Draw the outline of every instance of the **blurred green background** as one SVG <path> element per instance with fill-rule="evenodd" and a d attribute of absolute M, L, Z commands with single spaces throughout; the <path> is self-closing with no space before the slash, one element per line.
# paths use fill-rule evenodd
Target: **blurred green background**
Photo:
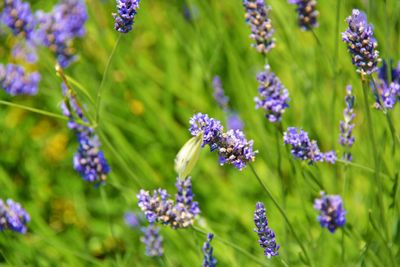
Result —
<path fill-rule="evenodd" d="M 383 221 L 377 209 L 373 176 L 367 169 L 373 167 L 362 98 L 361 83 L 339 34 L 347 28 L 345 19 L 354 7 L 364 10 L 373 24 L 381 55 L 385 59 L 400 60 L 400 0 L 318 1 L 320 27 L 314 31 L 322 45 L 319 45 L 311 32 L 301 32 L 297 25 L 295 7 L 282 0 L 267 0 L 272 7 L 272 23 L 275 29 L 276 47 L 267 56 L 272 69 L 290 92 L 290 107 L 283 117 L 284 130 L 289 126 L 301 127 L 319 142 L 322 151 L 334 149 L 341 155 L 342 151 L 338 143 L 339 125 L 344 107 L 345 85 L 352 84 L 356 97 L 355 144 L 352 150 L 355 165 L 321 163 L 311 166 L 295 161 L 292 168 L 289 154 L 283 145 L 282 136 L 277 142 L 275 126 L 267 121 L 262 110 L 255 110 L 253 99 L 257 94 L 256 73 L 263 70 L 264 58 L 250 47 L 250 30 L 244 20 L 244 11 L 241 0 L 196 0 L 188 1 L 143 0 L 135 20 L 134 30 L 122 37 L 111 63 L 104 85 L 99 129 L 103 149 L 112 169 L 107 185 L 97 188 L 87 183 L 72 169 L 72 158 L 77 146 L 74 135 L 66 126 L 66 121 L 30 112 L 16 107 L 0 106 L 0 199 L 12 198 L 21 203 L 32 216 L 27 235 L 0 232 L 0 266 L 200 266 L 202 261 L 201 247 L 206 237 L 190 229 L 175 230 L 165 227 L 160 231 L 164 238 L 165 259 L 145 257 L 139 231 L 131 230 L 123 223 L 123 213 L 128 210 L 138 210 L 136 196 L 140 188 L 150 190 L 160 187 L 175 193 L 174 157 L 182 145 L 190 138 L 188 120 L 194 113 L 201 112 L 224 121 L 225 116 L 213 99 L 211 82 L 213 75 L 220 75 L 231 106 L 242 118 L 247 139 L 254 139 L 254 146 L 259 152 L 253 166 L 284 208 L 316 266 L 390 266 L 399 261 L 400 228 L 397 174 L 400 160 L 398 143 L 393 144 L 385 116 L 381 111 L 371 110 L 382 171 L 391 177 L 383 177 L 385 209 Z M 290 266 L 303 266 L 299 247 L 281 215 L 262 190 L 249 168 L 239 171 L 230 166 L 219 166 L 217 156 L 206 148 L 192 173 L 193 191 L 202 211 L 196 225 L 243 248 L 266 266 L 284 266 L 282 259 Z M 108 57 L 118 37 L 113 28 L 112 12 L 116 10 L 114 1 L 87 0 L 89 17 L 86 36 L 74 43 L 79 59 L 66 70 L 66 74 L 74 79 L 95 98 Z M 38 95 L 33 97 L 11 97 L 0 91 L 3 100 L 59 114 L 62 100 L 60 81 L 54 70 L 55 58 L 42 47 L 37 68 L 42 76 Z M 322 188 L 329 194 L 342 194 L 347 215 L 346 230 L 332 234 L 320 227 L 312 204 Z M 270 226 L 276 233 L 280 256 L 269 260 L 264 257 L 254 232 L 253 214 L 257 200 L 265 202 Z M 217 239 L 212 242 L 219 266 L 259 266 L 257 262 Z M 11 36 L 1 36 L 0 62 L 15 62 L 9 55 Z M 90 114 L 95 115 L 95 108 L 75 83 L 74 88 Z M 30 1 L 34 10 L 42 9 L 48 11 L 56 1 Z M 400 131 L 399 106 L 391 111 L 396 129 Z M 277 175 L 278 147 L 282 154 L 282 176 Z M 191 10 L 191 19 L 185 17 L 184 8 Z"/>

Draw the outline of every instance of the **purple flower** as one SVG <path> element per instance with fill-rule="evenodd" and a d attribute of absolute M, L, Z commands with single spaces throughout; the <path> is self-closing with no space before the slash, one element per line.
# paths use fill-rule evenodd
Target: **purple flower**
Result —
<path fill-rule="evenodd" d="M 246 18 L 246 22 L 251 28 L 251 33 L 250 38 L 256 42 L 252 46 L 256 48 L 259 53 L 265 54 L 269 52 L 275 45 L 275 41 L 273 37 L 274 30 L 272 26 L 271 21 L 269 14 L 271 7 L 265 5 L 264 0 L 243 0 L 243 4 L 246 13 L 245 18 Z"/>
<path fill-rule="evenodd" d="M 263 108 L 266 112 L 266 116 L 270 122 L 274 122 L 281 121 L 281 116 L 289 106 L 288 104 L 289 100 L 289 95 L 288 91 L 282 84 L 278 77 L 274 73 L 270 71 L 270 66 L 266 64 L 265 68 L 265 72 L 261 72 L 257 75 L 257 79 L 259 83 L 259 97 L 255 97 L 256 108 Z"/>
<path fill-rule="evenodd" d="M 316 162 L 320 162 L 325 161 L 329 163 L 335 163 L 336 159 L 336 155 L 334 151 L 326 152 L 328 153 L 323 153 L 320 151 L 316 141 L 314 140 L 310 140 L 307 132 L 306 132 L 301 129 L 300 130 L 294 127 L 289 127 L 285 133 L 284 131 L 284 143 L 291 146 L 291 152 L 294 157 L 301 160 L 308 160 L 310 165 Z"/>
<path fill-rule="evenodd" d="M 150 191 L 141 190 L 137 196 L 139 208 L 143 211 L 149 223 L 160 222 L 165 225 L 170 225 L 172 229 L 182 228 L 186 228 L 192 225 L 196 216 L 200 213 L 200 210 L 197 202 L 193 201 L 193 195 L 190 176 L 184 180 L 180 180 L 178 176 L 176 184 L 177 188 L 176 200 L 169 199 L 169 195 L 166 190 L 162 189 L 154 190 L 152 197 L 149 192 Z"/>
<path fill-rule="evenodd" d="M 27 40 L 31 39 L 36 23 L 34 16 L 31 11 L 30 4 L 19 0 L 4 0 L 4 7 L 3 11 L 0 15 L 0 21 L 9 27 L 12 31 L 15 36 L 20 34 L 24 36 Z"/>
<path fill-rule="evenodd" d="M 353 135 L 353 129 L 355 125 L 356 124 L 352 123 L 353 120 L 355 116 L 354 109 L 354 96 L 352 93 L 352 87 L 353 86 L 349 85 L 346 88 L 346 98 L 345 96 L 346 107 L 343 114 L 344 116 L 344 120 L 340 121 L 340 132 L 339 141 L 340 145 L 347 149 L 351 148 L 355 140 L 354 136 Z M 343 159 L 346 160 L 350 161 L 352 160 L 352 156 L 350 152 L 346 151 L 345 153 L 344 151 Z"/>
<path fill-rule="evenodd" d="M 207 143 L 212 149 L 215 144 L 219 138 L 223 130 L 223 128 L 220 121 L 211 118 L 206 114 L 198 113 L 193 116 L 189 121 L 190 125 L 189 131 L 191 132 L 192 136 L 197 136 L 203 133 L 203 140 L 202 147 L 204 147 Z"/>
<path fill-rule="evenodd" d="M 45 13 L 40 10 L 37 14 L 39 22 L 39 27 L 37 31 L 38 40 L 43 45 L 49 48 L 56 55 L 58 63 L 64 68 L 66 67 L 75 60 L 74 50 L 72 44 L 74 39 L 78 37 L 82 37 L 85 33 L 84 25 L 87 19 L 87 13 L 85 3 L 81 0 L 63 0 L 60 4 L 56 5 L 50 13 Z"/>
<path fill-rule="evenodd" d="M 253 151 L 253 140 L 247 141 L 243 132 L 239 130 L 232 130 L 232 129 L 227 132 L 222 134 L 221 138 L 218 143 L 218 147 L 219 161 L 221 165 L 228 163 L 234 165 L 237 169 L 241 170 L 246 166 L 248 162 L 254 161 L 257 151 Z"/>
<path fill-rule="evenodd" d="M 370 75 L 377 70 L 377 65 L 380 60 L 379 57 L 379 52 L 376 50 L 377 46 L 377 42 L 374 37 L 373 28 L 372 24 L 368 24 L 367 19 L 365 13 L 353 8 L 352 15 L 347 18 L 348 27 L 345 32 L 342 33 L 342 40 L 347 44 L 348 50 L 352 57 L 352 62 L 356 67 L 358 72 L 363 76 Z"/>
<path fill-rule="evenodd" d="M 163 255 L 164 254 L 163 245 L 163 239 L 159 232 L 160 229 L 152 224 L 148 225 L 150 226 L 144 227 L 142 229 L 143 235 L 140 240 L 141 240 L 141 242 L 145 244 L 146 248 L 146 255 L 152 257 L 159 257 Z"/>
<path fill-rule="evenodd" d="M 262 202 L 258 202 L 256 205 L 256 209 L 254 213 L 254 222 L 256 227 L 254 230 L 257 234 L 259 238 L 259 242 L 260 246 L 264 249 L 264 255 L 270 258 L 278 255 L 278 251 L 280 247 L 276 242 L 275 238 L 275 234 L 273 230 L 269 228 L 267 219 L 266 214 L 266 210 Z"/>
<path fill-rule="evenodd" d="M 301 29 L 304 30 L 311 30 L 311 29 L 319 26 L 317 20 L 319 13 L 316 9 L 316 4 L 318 3 L 314 0 L 290 0 L 288 1 L 291 5 L 292 4 L 298 5 L 297 6 L 296 10 L 298 14 L 298 23 Z"/>
<path fill-rule="evenodd" d="M 203 245 L 202 249 L 204 257 L 203 258 L 203 262 L 202 267 L 215 267 L 217 262 L 213 255 L 213 248 L 210 244 L 214 236 L 211 232 L 207 236 L 207 240 Z"/>
<path fill-rule="evenodd" d="M 376 100 L 375 107 L 378 109 L 393 109 L 394 105 L 400 100 L 400 60 L 397 67 L 393 69 L 390 65 L 390 70 L 387 70 L 388 66 L 384 60 L 382 67 L 378 69 L 379 73 L 378 77 L 379 79 L 376 84 L 377 88 L 376 87 L 377 91 L 374 90 Z M 392 82 L 389 82 L 389 77 L 386 75 L 389 74 Z"/>
<path fill-rule="evenodd" d="M 346 212 L 343 208 L 342 203 L 342 198 L 338 195 L 327 195 L 323 192 L 321 192 L 321 198 L 315 200 L 314 204 L 314 208 L 320 212 L 320 214 L 317 219 L 320 223 L 322 227 L 328 228 L 331 233 L 334 233 L 337 228 L 341 227 L 345 224 L 346 220 L 345 216 Z"/>
<path fill-rule="evenodd" d="M 13 96 L 22 94 L 33 95 L 37 93 L 38 89 L 38 84 L 40 80 L 40 74 L 36 72 L 31 73 L 27 74 L 21 66 L 12 64 L 8 64 L 5 66 L 0 63 L 0 88 L 4 89 L 6 93 L 7 93 Z"/>
<path fill-rule="evenodd" d="M 5 204 L 1 198 L 0 201 L 0 232 L 7 229 L 23 234 L 27 231 L 26 223 L 30 221 L 30 217 L 28 213 L 22 208 L 20 204 L 10 199 L 7 200 Z"/>
<path fill-rule="evenodd" d="M 241 130 L 230 130 L 227 132 L 223 132 L 223 128 L 218 120 L 211 118 L 205 114 L 199 113 L 190 118 L 190 131 L 193 136 L 198 136 L 199 134 L 203 134 L 203 146 L 207 143 L 210 147 L 211 151 L 217 150 L 219 155 L 219 161 L 221 165 L 228 164 L 234 165 L 237 169 L 241 170 L 246 166 L 248 162 L 254 161 L 257 151 L 253 151 L 253 140 L 248 141 Z"/>
<path fill-rule="evenodd" d="M 229 99 L 225 94 L 222 85 L 222 83 L 219 76 L 214 76 L 212 85 L 213 83 L 214 95 L 213 93 L 214 98 L 222 110 L 223 109 L 225 112 L 228 108 L 228 105 Z"/>
<path fill-rule="evenodd" d="M 93 128 L 78 123 L 77 119 L 87 123 L 88 121 L 84 115 L 83 111 L 74 94 L 67 92 L 66 86 L 62 83 L 63 93 L 67 100 L 62 106 L 63 114 L 69 118 L 68 126 L 75 134 L 79 143 L 78 149 L 74 156 L 73 162 L 74 164 L 74 168 L 83 178 L 86 181 L 95 183 L 96 185 L 105 183 L 107 176 L 110 171 L 110 168 L 107 161 L 104 156 L 103 152 L 101 151 L 99 139 Z"/>
<path fill-rule="evenodd" d="M 116 0 L 117 10 L 118 8 L 118 14 L 114 13 L 113 12 L 113 16 L 115 20 L 114 28 L 119 32 L 123 33 L 127 33 L 131 31 L 134 22 L 134 18 L 137 13 L 137 10 L 139 7 L 140 0 Z"/>

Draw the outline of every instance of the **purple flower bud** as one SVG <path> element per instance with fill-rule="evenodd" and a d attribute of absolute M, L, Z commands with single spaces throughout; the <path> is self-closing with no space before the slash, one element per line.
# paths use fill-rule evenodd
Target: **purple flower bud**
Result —
<path fill-rule="evenodd" d="M 256 108 L 263 108 L 266 112 L 266 116 L 270 122 L 276 122 L 281 121 L 281 116 L 289 106 L 288 103 L 290 101 L 289 96 L 288 90 L 284 87 L 278 77 L 274 73 L 270 71 L 270 66 L 266 64 L 265 68 L 265 72 L 261 72 L 257 75 L 257 79 L 259 83 L 259 96 L 254 99 L 256 104 Z"/>
<path fill-rule="evenodd" d="M 28 213 L 23 209 L 19 203 L 15 202 L 11 199 L 7 199 L 6 203 L 0 198 L 0 232 L 1 232 L 7 229 L 23 234 L 25 234 L 27 230 L 26 223 L 30 221 L 30 217 Z"/>
<path fill-rule="evenodd" d="M 275 238 L 275 234 L 273 230 L 269 228 L 267 219 L 266 214 L 266 210 L 262 202 L 258 202 L 256 205 L 256 209 L 254 213 L 254 222 L 256 227 L 254 230 L 257 234 L 259 238 L 259 242 L 260 246 L 264 249 L 264 255 L 270 258 L 278 255 L 278 251 L 280 247 L 276 242 Z"/>
<path fill-rule="evenodd" d="M 326 152 L 328 153 L 323 153 L 320 151 L 316 141 L 314 140 L 309 140 L 308 133 L 300 129 L 300 130 L 294 127 L 289 127 L 285 133 L 284 131 L 284 143 L 291 146 L 291 152 L 294 157 L 301 160 L 308 160 L 310 165 L 316 162 L 320 162 L 325 161 L 329 163 L 334 164 L 336 160 L 336 155 L 334 151 Z"/>
<path fill-rule="evenodd" d="M 346 212 L 343 208 L 342 203 L 342 198 L 338 195 L 327 195 L 323 192 L 321 192 L 321 198 L 315 200 L 314 204 L 314 208 L 320 212 L 318 219 L 322 227 L 328 228 L 331 233 L 334 233 L 337 228 L 341 227 L 345 224 L 346 220 L 345 216 Z"/>
<path fill-rule="evenodd" d="M 215 267 L 217 262 L 213 255 L 213 248 L 210 244 L 214 236 L 211 232 L 207 236 L 207 240 L 203 245 L 202 249 L 204 257 L 203 258 L 203 262 L 202 267 Z"/>
<path fill-rule="evenodd" d="M 160 228 L 155 226 L 151 224 L 149 226 L 141 228 L 144 235 L 140 238 L 141 242 L 145 244 L 146 248 L 146 255 L 152 257 L 160 257 L 164 254 L 163 245 L 163 239 L 161 235 L 159 233 Z"/>
<path fill-rule="evenodd" d="M 246 22 L 251 28 L 251 32 L 250 38 L 256 42 L 252 46 L 256 48 L 259 53 L 265 54 L 269 52 L 275 45 L 275 39 L 271 36 L 273 36 L 274 30 L 271 23 L 270 15 L 271 7 L 265 5 L 264 0 L 243 0 L 243 5 L 245 9 L 246 15 L 245 14 Z"/>
<path fill-rule="evenodd" d="M 137 10 L 139 7 L 140 0 L 116 0 L 117 7 L 118 11 L 118 13 L 113 13 L 113 16 L 115 20 L 114 28 L 119 32 L 123 33 L 127 33 L 131 31 L 134 22 L 134 18 L 137 13 Z"/>
<path fill-rule="evenodd" d="M 290 0 L 288 1 L 291 5 L 292 4 L 298 5 L 297 6 L 296 10 L 298 14 L 298 23 L 301 29 L 304 30 L 313 30 L 311 29 L 319 26 L 317 20 L 319 13 L 316 9 L 316 4 L 318 3 L 314 0 Z"/>
<path fill-rule="evenodd" d="M 38 89 L 38 84 L 40 80 L 40 73 L 34 72 L 29 74 L 25 72 L 25 71 L 21 66 L 12 64 L 8 64 L 5 66 L 0 63 L 0 88 L 4 89 L 7 93 L 13 96 L 22 94 L 33 95 L 37 93 Z"/>
<path fill-rule="evenodd" d="M 377 65 L 380 60 L 379 57 L 379 53 L 376 49 L 378 45 L 373 32 L 373 26 L 367 22 L 366 14 L 360 11 L 361 10 L 354 9 L 351 16 L 349 16 L 346 20 L 348 24 L 348 27 L 345 32 L 342 33 L 342 40 L 347 44 L 348 50 L 352 57 L 352 62 L 356 67 L 358 72 L 363 76 L 370 75 L 377 70 Z"/>

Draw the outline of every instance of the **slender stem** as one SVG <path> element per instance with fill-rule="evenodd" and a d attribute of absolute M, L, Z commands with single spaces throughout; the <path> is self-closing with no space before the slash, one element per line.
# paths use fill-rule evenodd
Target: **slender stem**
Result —
<path fill-rule="evenodd" d="M 256 262 L 262 266 L 269 266 L 260 260 L 256 257 L 247 251 L 233 243 L 220 237 L 219 236 L 214 234 L 214 238 L 224 244 L 231 247 L 241 253 L 245 256 L 251 259 Z M 197 232 L 202 234 L 206 235 L 208 234 L 207 231 L 195 226 L 192 226 L 192 229 Z"/>
<path fill-rule="evenodd" d="M 348 161 L 340 159 L 337 159 L 336 162 L 353 167 L 358 168 L 371 173 L 375 173 L 375 170 L 373 169 L 360 164 L 355 163 Z M 387 174 L 380 172 L 379 171 L 379 175 L 386 178 L 390 178 L 391 177 Z"/>
<path fill-rule="evenodd" d="M 382 226 L 387 227 L 385 220 L 384 211 L 385 209 L 382 196 L 383 188 L 382 181 L 379 177 L 379 162 L 377 149 L 375 140 L 374 131 L 372 124 L 371 114 L 370 113 L 368 101 L 368 80 L 362 79 L 363 94 L 364 102 L 364 106 L 366 114 L 368 130 L 370 137 L 371 150 L 373 155 L 372 156 L 374 160 L 374 177 L 377 191 L 376 196 L 379 207 L 380 214 Z"/>
<path fill-rule="evenodd" d="M 312 263 L 310 258 L 302 242 L 294 230 L 294 228 L 290 222 L 285 212 L 273 196 L 269 190 L 263 182 L 251 164 L 249 164 L 250 168 L 252 171 L 254 175 L 262 187 L 279 211 L 283 217 L 287 224 L 290 230 L 295 238 L 307 260 L 307 264 L 312 267 Z"/>
<path fill-rule="evenodd" d="M 120 41 L 122 34 L 119 34 L 119 35 L 110 54 L 105 67 L 100 85 L 99 86 L 97 89 L 96 106 L 96 110 L 95 121 L 97 125 L 99 122 L 99 116 L 101 104 L 102 93 L 102 89 L 104 85 L 105 80 L 110 66 L 111 61 L 114 55 Z"/>
<path fill-rule="evenodd" d="M 67 121 L 68 119 L 67 117 L 54 113 L 43 110 L 38 109 L 22 105 L 6 101 L 0 100 L 0 104 L 3 105 L 14 107 L 22 109 L 35 113 L 63 120 Z M 80 124 L 87 125 L 87 123 L 81 122 L 80 123 Z"/>
<path fill-rule="evenodd" d="M 332 122 L 331 120 L 332 133 L 336 124 L 335 115 L 335 105 L 337 97 L 337 82 L 338 70 L 338 66 L 337 62 L 339 57 L 339 27 L 341 20 L 340 18 L 341 0 L 337 0 L 336 15 L 336 25 L 335 29 L 334 46 L 333 70 L 333 93 L 331 101 L 331 106 L 330 106 Z M 334 143 L 336 139 L 336 138 L 333 134 L 332 137 L 332 143 Z"/>

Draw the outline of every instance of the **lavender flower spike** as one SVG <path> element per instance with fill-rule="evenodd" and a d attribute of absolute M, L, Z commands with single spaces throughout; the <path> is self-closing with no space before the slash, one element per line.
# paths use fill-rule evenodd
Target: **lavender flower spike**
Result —
<path fill-rule="evenodd" d="M 319 13 L 316 9 L 316 4 L 318 3 L 314 0 L 291 0 L 287 1 L 291 4 L 293 4 L 297 5 L 297 6 L 296 10 L 298 14 L 298 23 L 301 29 L 304 30 L 312 30 L 312 28 L 318 27 L 317 16 L 318 18 Z"/>
<path fill-rule="evenodd" d="M 142 229 L 143 235 L 140 240 L 146 245 L 146 255 L 152 257 L 159 257 L 163 255 L 164 254 L 163 245 L 163 239 L 159 232 L 160 229 L 152 224 L 148 225 L 150 226 L 144 227 Z"/>
<path fill-rule="evenodd" d="M 84 1 L 80 0 L 63 0 L 60 4 L 55 5 L 53 9 L 50 13 L 45 13 L 40 10 L 37 14 L 39 22 L 39 27 L 37 31 L 38 40 L 43 45 L 47 47 L 56 55 L 58 64 L 64 68 L 66 67 L 75 60 L 74 50 L 72 45 L 73 41 L 76 37 L 82 37 L 85 33 L 85 29 L 84 25 L 87 19 L 87 13 Z"/>
<path fill-rule="evenodd" d="M 336 160 L 336 155 L 334 151 L 330 151 L 326 153 L 322 153 L 319 148 L 317 142 L 314 140 L 310 140 L 307 132 L 298 129 L 294 127 L 289 127 L 285 133 L 284 131 L 284 143 L 292 146 L 291 152 L 294 157 L 301 160 L 308 160 L 310 165 L 316 162 L 320 162 L 325 161 L 329 163 L 334 164 Z"/>
<path fill-rule="evenodd" d="M 15 36 L 20 34 L 24 36 L 28 40 L 30 40 L 34 31 L 34 28 L 36 24 L 36 21 L 31 11 L 30 4 L 19 0 L 4 0 L 4 7 L 3 11 L 0 15 L 0 21 L 9 27 L 12 31 Z"/>
<path fill-rule="evenodd" d="M 342 203 L 342 198 L 338 195 L 327 195 L 323 192 L 321 192 L 321 198 L 315 200 L 314 204 L 314 208 L 320 212 L 318 219 L 322 227 L 328 228 L 331 233 L 334 233 L 338 227 L 342 227 L 345 224 L 346 220 L 345 216 L 346 212 L 343 208 Z"/>
<path fill-rule="evenodd" d="M 256 209 L 254 213 L 254 222 L 256 226 L 254 230 L 257 234 L 259 238 L 259 242 L 260 246 L 264 249 L 264 255 L 270 258 L 273 256 L 277 256 L 280 246 L 276 244 L 275 235 L 274 231 L 268 227 L 268 221 L 266 217 L 266 210 L 262 202 L 258 202 L 256 205 Z"/>
<path fill-rule="evenodd" d="M 22 94 L 33 95 L 37 93 L 38 89 L 38 84 L 40 80 L 40 74 L 36 72 L 28 74 L 21 66 L 12 64 L 8 64 L 5 66 L 0 63 L 0 88 L 4 89 L 7 93 L 13 96 Z"/>
<path fill-rule="evenodd" d="M 348 27 L 345 32 L 342 33 L 342 40 L 347 44 L 348 50 L 352 57 L 352 63 L 356 66 L 357 70 L 363 77 L 366 75 L 370 75 L 377 70 L 377 65 L 380 60 L 379 53 L 376 49 L 378 45 L 376 39 L 374 38 L 373 27 L 371 24 L 368 24 L 367 19 L 365 13 L 361 12 L 360 10 L 354 9 L 351 16 L 349 16 L 346 20 Z"/>
<path fill-rule="evenodd" d="M 290 101 L 289 96 L 288 90 L 284 87 L 278 77 L 274 73 L 270 71 L 270 65 L 265 65 L 265 71 L 261 72 L 257 75 L 257 79 L 259 83 L 259 96 L 254 99 L 257 109 L 260 108 L 264 109 L 266 112 L 266 116 L 270 122 L 276 122 L 281 121 L 281 116 L 289 106 L 288 103 Z"/>
<path fill-rule="evenodd" d="M 0 200 L 0 232 L 1 232 L 7 229 L 23 234 L 27 231 L 26 223 L 30 221 L 30 217 L 28 213 L 22 208 L 20 204 L 10 199 L 7 200 L 5 204 L 1 198 Z"/>
<path fill-rule="evenodd" d="M 113 12 L 113 16 L 115 20 L 114 28 L 119 32 L 123 33 L 127 33 L 131 31 L 134 22 L 134 18 L 137 13 L 137 10 L 139 7 L 140 0 L 116 0 L 117 10 L 118 8 L 118 14 L 114 13 Z"/>
<path fill-rule="evenodd" d="M 221 165 L 228 163 L 234 165 L 237 169 L 241 170 L 246 167 L 247 163 L 251 162 L 255 160 L 255 156 L 258 151 L 253 151 L 253 140 L 248 141 L 244 134 L 241 130 L 232 130 L 232 129 L 227 132 L 222 134 L 221 138 L 218 143 L 218 147 L 219 161 Z"/>
<path fill-rule="evenodd" d="M 193 116 L 189 121 L 190 125 L 189 131 L 191 132 L 192 136 L 197 136 L 203 133 L 203 137 L 202 148 L 207 144 L 213 149 L 221 135 L 223 128 L 221 124 L 218 120 L 211 118 L 206 114 L 198 113 Z"/>
<path fill-rule="evenodd" d="M 170 225 L 172 229 L 182 228 L 186 228 L 192 225 L 196 216 L 201 212 L 198 206 L 198 202 L 193 201 L 193 195 L 190 176 L 181 181 L 178 176 L 176 186 L 178 191 L 176 195 L 176 202 L 169 198 L 167 191 L 162 189 L 154 190 L 152 197 L 148 191 L 143 190 L 137 195 L 139 208 L 143 211 L 149 223 L 153 223 L 160 222 L 165 225 Z"/>
<path fill-rule="evenodd" d="M 110 171 L 110 168 L 106 159 L 100 148 L 100 142 L 98 137 L 93 128 L 84 125 L 78 124 L 76 120 L 77 118 L 84 122 L 88 122 L 83 113 L 83 111 L 75 96 L 67 92 L 66 86 L 62 83 L 63 92 L 64 96 L 68 98 L 67 104 L 62 105 L 63 114 L 69 118 L 68 126 L 75 134 L 79 143 L 78 149 L 74 156 L 73 162 L 74 164 L 74 169 L 82 176 L 85 181 L 95 183 L 96 185 L 105 183 L 107 176 Z"/>
<path fill-rule="evenodd" d="M 352 87 L 353 86 L 349 85 L 345 88 L 347 93 L 345 98 L 346 106 L 346 107 L 343 114 L 344 116 L 344 120 L 340 121 L 340 132 L 339 141 L 340 145 L 347 149 L 351 148 L 355 140 L 355 139 L 352 132 L 355 125 L 356 124 L 352 123 L 353 120 L 355 116 L 354 109 L 353 110 L 354 104 L 354 96 L 352 93 Z M 346 151 L 345 150 L 343 157 L 344 160 L 352 161 L 352 156 L 350 152 Z"/>
<path fill-rule="evenodd" d="M 275 40 L 272 36 L 274 32 L 269 14 L 271 10 L 271 6 L 266 6 L 264 0 L 243 0 L 243 5 L 247 14 L 245 16 L 247 24 L 251 26 L 251 33 L 250 38 L 256 42 L 252 46 L 256 48 L 259 53 L 265 54 L 269 52 L 275 45 Z"/>
<path fill-rule="evenodd" d="M 223 128 L 218 120 L 211 118 L 205 114 L 199 113 L 190 118 L 190 131 L 193 136 L 197 136 L 203 133 L 203 146 L 207 143 L 210 147 L 211 151 L 217 150 L 219 155 L 219 161 L 221 165 L 228 163 L 234 165 L 237 169 L 241 170 L 246 166 L 248 162 L 254 161 L 257 151 L 253 151 L 253 140 L 248 141 L 241 130 L 230 130 L 227 132 L 223 132 Z"/>
<path fill-rule="evenodd" d="M 202 252 L 203 250 L 203 255 L 204 255 L 202 267 L 215 267 L 217 262 L 213 255 L 213 248 L 210 244 L 214 236 L 211 232 L 207 236 L 207 240 L 203 245 Z"/>

